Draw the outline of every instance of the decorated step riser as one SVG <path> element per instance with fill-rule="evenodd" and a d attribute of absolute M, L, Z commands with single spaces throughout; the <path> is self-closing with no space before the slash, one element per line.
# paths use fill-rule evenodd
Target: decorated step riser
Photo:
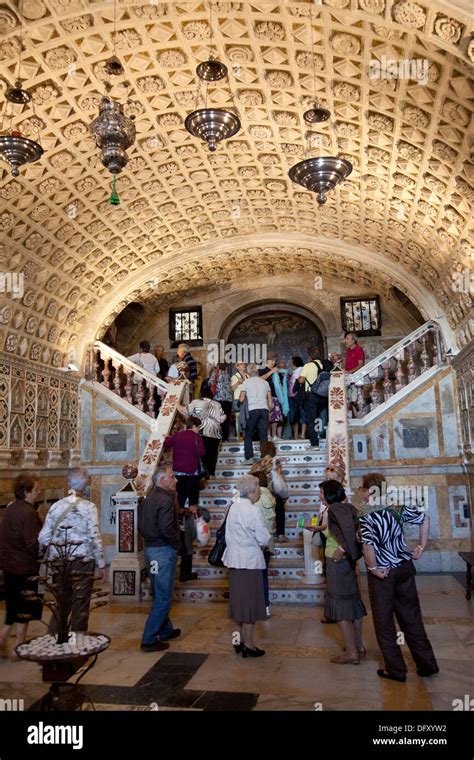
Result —
<path fill-rule="evenodd" d="M 311 511 L 318 509 L 319 497 L 319 493 L 313 495 L 309 494 L 296 494 L 291 492 L 286 503 L 286 508 L 287 512 L 293 508 L 299 508 Z M 221 508 L 225 510 L 230 504 L 232 500 L 232 493 L 218 496 L 201 495 L 199 499 L 199 506 L 209 509 L 214 509 Z"/>
<path fill-rule="evenodd" d="M 307 454 L 297 453 L 281 458 L 287 460 L 283 462 L 284 469 L 290 470 L 296 467 L 319 467 L 323 470 L 326 465 L 327 459 L 327 453 L 312 452 Z M 240 469 L 245 472 L 249 472 L 250 464 L 245 464 L 245 456 L 239 457 L 219 457 L 216 466 L 216 473 L 230 468 L 236 469 Z"/>
<path fill-rule="evenodd" d="M 325 465 L 321 464 L 308 465 L 305 463 L 290 466 L 286 466 L 282 469 L 286 479 L 293 480 L 300 478 L 319 478 L 320 480 L 324 478 L 324 469 Z M 209 481 L 209 485 L 212 483 L 238 478 L 249 474 L 250 467 L 236 465 L 232 470 L 229 465 L 220 468 L 216 468 L 216 476 Z"/>
<path fill-rule="evenodd" d="M 272 604 L 313 604 L 323 605 L 325 600 L 324 595 L 324 591 L 319 589 L 310 589 L 306 589 L 291 591 L 270 591 L 270 600 Z M 175 601 L 192 602 L 196 603 L 205 602 L 228 602 L 223 596 L 223 592 L 220 590 L 204 589 L 200 590 L 192 589 L 180 589 L 175 589 L 173 598 Z M 151 595 L 147 598 L 151 599 Z"/>
<path fill-rule="evenodd" d="M 319 485 L 324 478 L 324 475 L 315 474 L 317 475 L 303 475 L 292 477 L 285 477 L 289 491 L 303 491 L 316 490 L 319 497 Z M 228 475 L 229 484 L 218 480 L 211 480 L 207 483 L 206 487 L 201 490 L 201 495 L 206 496 L 212 495 L 215 493 L 228 493 L 232 494 L 236 488 L 236 481 L 241 476 L 237 475 L 233 476 Z"/>
<path fill-rule="evenodd" d="M 282 455 L 286 452 L 307 452 L 310 444 L 309 439 L 304 439 L 300 441 L 284 440 L 278 441 L 274 441 L 277 453 L 277 455 Z M 244 442 L 229 442 L 220 445 L 219 451 L 220 455 L 235 455 L 244 454 Z M 253 442 L 253 447 L 254 455 L 258 455 L 260 452 L 260 446 L 259 442 Z M 320 441 L 320 447 L 321 451 L 325 451 L 326 445 L 324 441 Z"/>

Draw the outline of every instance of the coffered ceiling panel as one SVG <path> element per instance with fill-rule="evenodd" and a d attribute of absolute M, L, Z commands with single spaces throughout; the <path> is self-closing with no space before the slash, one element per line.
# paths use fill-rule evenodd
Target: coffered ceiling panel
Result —
<path fill-rule="evenodd" d="M 12 122 L 25 134 L 34 137 L 39 129 L 45 153 L 39 162 L 23 168 L 18 179 L 12 178 L 3 163 L 0 170 L 1 270 L 25 272 L 24 298 L 5 300 L 0 312 L 2 349 L 60 367 L 66 353 L 99 333 L 130 300 L 148 300 L 156 308 L 178 292 L 265 270 L 315 272 L 335 268 L 340 278 L 406 289 L 408 282 L 433 295 L 462 345 L 474 337 L 474 323 L 470 293 L 453 292 L 453 273 L 473 268 L 472 210 L 474 175 L 471 122 L 474 49 L 471 18 L 451 5 L 405 0 L 323 0 L 319 2 L 212 2 L 212 36 L 208 3 L 118 2 L 115 32 L 113 3 L 79 0 L 24 0 L 0 5 L 0 98 L 16 77 L 21 12 L 23 23 L 22 79 L 33 95 L 35 110 L 26 109 Z M 118 180 L 121 206 L 108 204 L 111 177 L 103 166 L 87 127 L 97 114 L 104 83 L 104 66 L 114 47 L 125 68 L 129 89 L 115 84 L 111 95 L 129 101 L 128 111 L 136 116 L 137 140 L 129 152 L 130 161 Z M 243 129 L 214 153 L 184 130 L 184 117 L 195 108 L 198 87 L 195 66 L 206 59 L 210 48 L 229 66 L 229 81 Z M 307 128 L 301 114 L 312 103 L 314 91 L 333 117 L 318 128 L 318 147 L 311 154 L 340 155 L 352 162 L 354 172 L 328 199 L 326 206 L 318 207 L 314 197 L 289 181 L 288 169 L 305 156 Z M 425 83 L 410 79 L 371 79 L 370 62 L 393 60 L 426 61 Z M 295 245 L 252 245 L 253 239 L 267 235 L 295 236 Z M 229 89 L 224 85 L 210 89 L 209 103 L 229 105 Z M 301 234 L 313 240 L 303 251 L 296 241 Z M 321 250 L 333 241 L 338 241 L 332 257 Z M 308 20 L 312 6 L 313 44 Z M 149 271 L 157 272 L 151 291 Z M 235 239 L 233 254 L 227 245 Z"/>

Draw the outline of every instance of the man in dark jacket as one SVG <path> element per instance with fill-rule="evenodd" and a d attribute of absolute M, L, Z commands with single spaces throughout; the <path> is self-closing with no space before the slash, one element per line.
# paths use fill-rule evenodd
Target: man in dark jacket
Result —
<path fill-rule="evenodd" d="M 176 501 L 176 479 L 171 469 L 167 468 L 156 472 L 153 479 L 154 488 L 139 507 L 138 528 L 144 539 L 146 564 L 152 587 L 153 605 L 146 622 L 141 645 L 142 651 L 150 652 L 161 651 L 169 647 L 168 640 L 176 638 L 181 634 L 180 629 L 174 629 L 169 617 L 175 578 L 177 558 L 180 541 Z"/>

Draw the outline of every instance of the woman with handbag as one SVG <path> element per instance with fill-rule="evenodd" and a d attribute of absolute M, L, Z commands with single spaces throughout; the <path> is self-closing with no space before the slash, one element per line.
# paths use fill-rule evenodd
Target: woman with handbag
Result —
<path fill-rule="evenodd" d="M 235 622 L 237 637 L 233 648 L 244 657 L 258 657 L 264 655 L 265 651 L 257 648 L 254 642 L 254 627 L 256 620 L 266 620 L 263 578 L 262 571 L 266 568 L 262 547 L 267 546 L 271 538 L 270 533 L 265 524 L 256 503 L 260 496 L 260 487 L 257 478 L 249 475 L 240 478 L 236 485 L 239 495 L 229 509 L 226 517 L 225 536 L 226 547 L 223 556 L 224 565 L 228 567 L 230 588 L 229 617 Z"/>
<path fill-rule="evenodd" d="M 37 598 L 30 602 L 24 592 L 28 591 L 37 593 L 37 581 L 31 580 L 31 576 L 38 576 L 39 536 L 42 524 L 35 507 L 40 492 L 38 481 L 32 477 L 24 474 L 18 476 L 14 483 L 15 502 L 8 504 L 0 524 L 0 565 L 4 574 L 6 612 L 5 623 L 0 632 L 0 648 L 4 650 L 11 627 L 16 623 L 16 647 L 25 641 L 29 620 L 40 620 L 42 615 L 42 603 Z M 12 660 L 17 658 L 12 654 Z"/>
<path fill-rule="evenodd" d="M 328 526 L 325 532 L 326 538 L 325 548 L 327 593 L 325 608 L 325 617 L 330 620 L 337 620 L 345 643 L 344 653 L 332 657 L 330 661 L 337 664 L 359 664 L 361 655 L 366 653 L 362 638 L 362 620 L 367 613 L 361 598 L 356 575 L 356 562 L 363 554 L 357 538 L 357 509 L 346 500 L 346 494 L 341 484 L 335 480 L 326 480 L 320 484 L 321 503 L 328 507 Z"/>
<path fill-rule="evenodd" d="M 180 583 L 198 579 L 198 574 L 192 571 L 193 538 L 195 533 L 194 518 L 197 513 L 199 497 L 200 481 L 204 473 L 204 469 L 201 458 L 205 453 L 204 443 L 199 433 L 201 422 L 198 417 L 189 417 L 186 423 L 186 430 L 177 432 L 165 439 L 164 448 L 173 450 L 173 472 L 177 481 L 176 487 L 178 503 L 180 510 L 180 530 L 181 548 Z"/>

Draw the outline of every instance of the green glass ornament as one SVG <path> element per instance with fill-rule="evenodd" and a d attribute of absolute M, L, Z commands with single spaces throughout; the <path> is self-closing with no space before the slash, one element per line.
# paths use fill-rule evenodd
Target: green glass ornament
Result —
<path fill-rule="evenodd" d="M 116 177 L 114 174 L 113 179 L 112 188 L 112 192 L 109 199 L 109 203 L 116 206 L 120 204 L 121 202 L 120 197 L 118 194 L 116 187 Z"/>

